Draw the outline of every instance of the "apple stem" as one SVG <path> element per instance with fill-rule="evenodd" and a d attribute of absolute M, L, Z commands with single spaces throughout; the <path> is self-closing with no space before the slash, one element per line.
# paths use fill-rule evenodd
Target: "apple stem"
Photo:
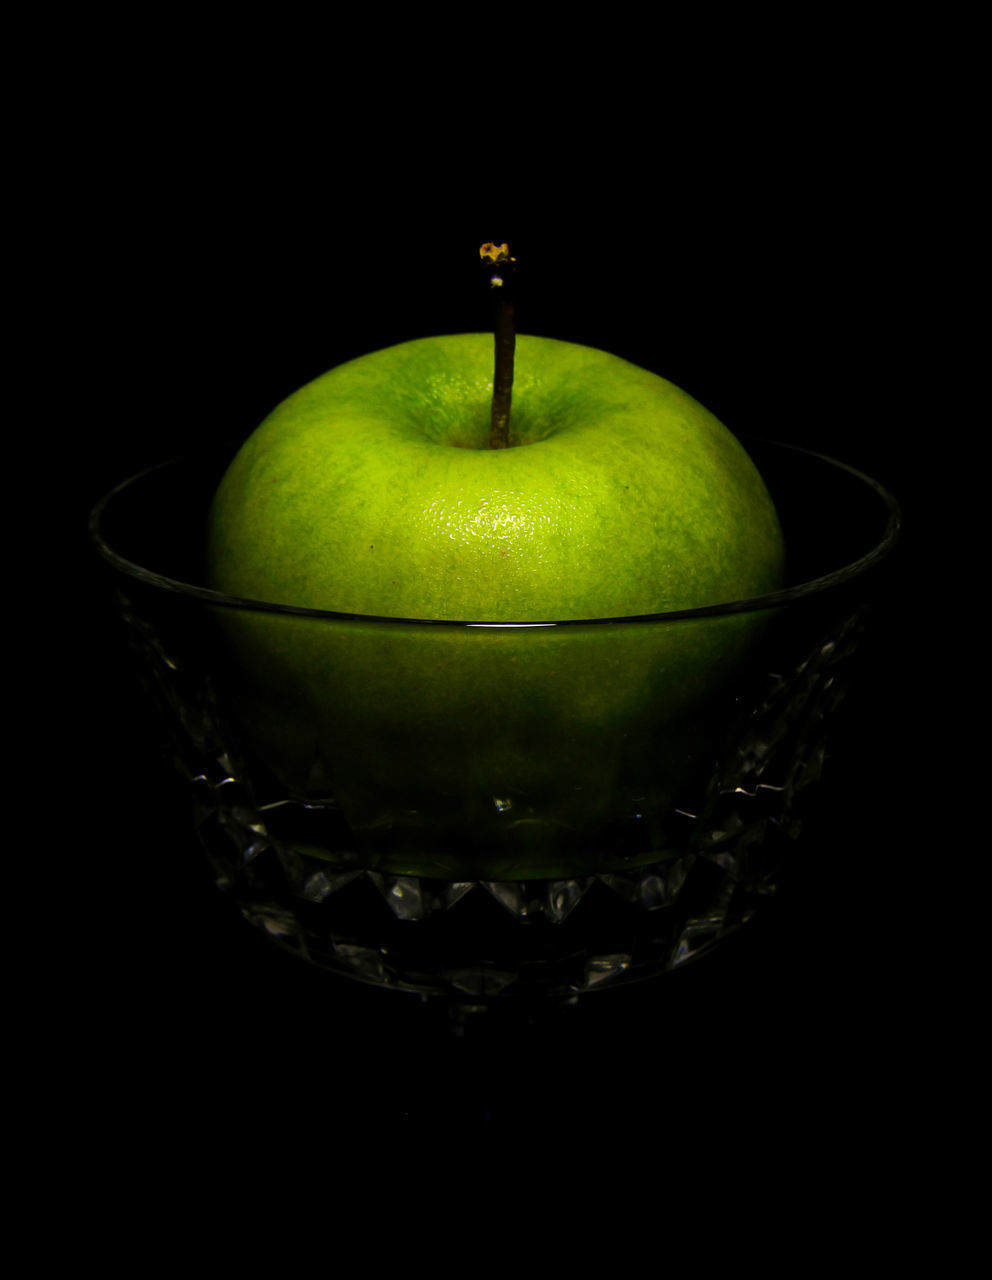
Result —
<path fill-rule="evenodd" d="M 513 297 L 510 282 L 515 259 L 510 254 L 508 245 L 487 243 L 480 247 L 480 257 L 495 268 L 490 273 L 490 287 L 500 289 L 500 296 L 496 311 L 494 341 L 494 369 L 490 432 L 490 449 L 501 449 L 509 447 L 509 427 L 514 367 L 515 331 Z"/>
<path fill-rule="evenodd" d="M 515 338 L 514 315 L 512 298 L 503 295 L 498 303 L 495 327 L 495 354 L 490 436 L 490 447 L 496 449 L 509 447 L 509 428 L 514 364 Z"/>

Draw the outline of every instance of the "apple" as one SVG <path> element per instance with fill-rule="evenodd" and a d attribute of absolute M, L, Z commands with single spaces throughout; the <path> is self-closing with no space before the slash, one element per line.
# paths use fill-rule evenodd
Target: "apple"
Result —
<path fill-rule="evenodd" d="M 662 822 L 707 741 L 705 709 L 746 659 L 762 626 L 761 612 L 605 623 L 728 603 L 773 592 L 784 582 L 784 545 L 774 505 L 746 450 L 712 414 L 672 383 L 606 352 L 547 338 L 517 335 L 509 448 L 488 448 L 493 374 L 493 335 L 458 334 L 403 343 L 341 365 L 302 388 L 275 409 L 241 448 L 218 487 L 209 518 L 207 558 L 210 585 L 228 596 L 324 612 L 316 616 L 260 610 L 220 610 L 241 674 L 238 708 L 248 739 L 290 794 L 304 802 L 333 795 L 374 865 L 394 872 L 491 879 L 576 873 L 607 856 L 647 859 L 658 838 L 617 854 L 616 829 Z"/>

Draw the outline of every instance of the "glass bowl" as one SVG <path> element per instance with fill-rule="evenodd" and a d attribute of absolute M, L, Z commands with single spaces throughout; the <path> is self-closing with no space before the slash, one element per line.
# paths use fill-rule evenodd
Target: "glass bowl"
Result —
<path fill-rule="evenodd" d="M 107 567 L 145 687 L 169 726 L 172 760 L 190 783 L 195 826 L 221 888 L 274 940 L 317 965 L 370 983 L 469 1000 L 564 997 L 678 968 L 738 930 L 774 888 L 800 830 L 803 791 L 820 776 L 831 712 L 839 703 L 879 575 L 899 535 L 898 504 L 877 482 L 840 462 L 792 446 L 745 440 L 777 506 L 789 556 L 788 586 L 766 597 L 646 617 L 512 624 L 361 617 L 235 599 L 200 586 L 208 504 L 234 448 L 166 463 L 125 481 L 99 502 L 91 515 L 91 536 Z"/>

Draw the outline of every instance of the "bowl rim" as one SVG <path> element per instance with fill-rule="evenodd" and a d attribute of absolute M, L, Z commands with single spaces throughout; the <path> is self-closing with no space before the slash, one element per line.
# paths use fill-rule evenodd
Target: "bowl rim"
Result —
<path fill-rule="evenodd" d="M 386 616 L 324 610 L 231 595 L 152 571 L 114 550 L 104 533 L 103 524 L 108 507 L 119 495 L 155 473 L 197 461 L 199 454 L 188 453 L 153 464 L 119 482 L 96 502 L 89 515 L 88 526 L 89 537 L 103 560 L 119 573 L 166 592 L 219 608 L 380 625 L 431 627 L 457 627 L 487 630 L 606 626 L 675 622 L 688 619 L 721 616 L 779 608 L 833 589 L 865 574 L 888 557 L 899 539 L 902 523 L 901 509 L 891 492 L 868 474 L 833 457 L 800 446 L 763 437 L 739 436 L 746 448 L 748 443 L 794 453 L 844 472 L 867 485 L 883 501 L 887 514 L 885 530 L 874 546 L 858 558 L 817 578 L 763 595 L 680 610 L 605 618 L 555 619 L 520 621 L 500 621 Z"/>

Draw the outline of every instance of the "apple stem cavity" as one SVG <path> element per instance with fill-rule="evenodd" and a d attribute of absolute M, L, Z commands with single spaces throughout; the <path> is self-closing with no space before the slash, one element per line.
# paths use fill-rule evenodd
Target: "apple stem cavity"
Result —
<path fill-rule="evenodd" d="M 500 291 L 495 320 L 494 369 L 489 448 L 502 449 L 510 446 L 509 429 L 514 367 L 515 333 L 512 276 L 516 259 L 511 256 L 508 244 L 485 243 L 480 248 L 480 257 L 487 265 L 490 287 Z"/>

